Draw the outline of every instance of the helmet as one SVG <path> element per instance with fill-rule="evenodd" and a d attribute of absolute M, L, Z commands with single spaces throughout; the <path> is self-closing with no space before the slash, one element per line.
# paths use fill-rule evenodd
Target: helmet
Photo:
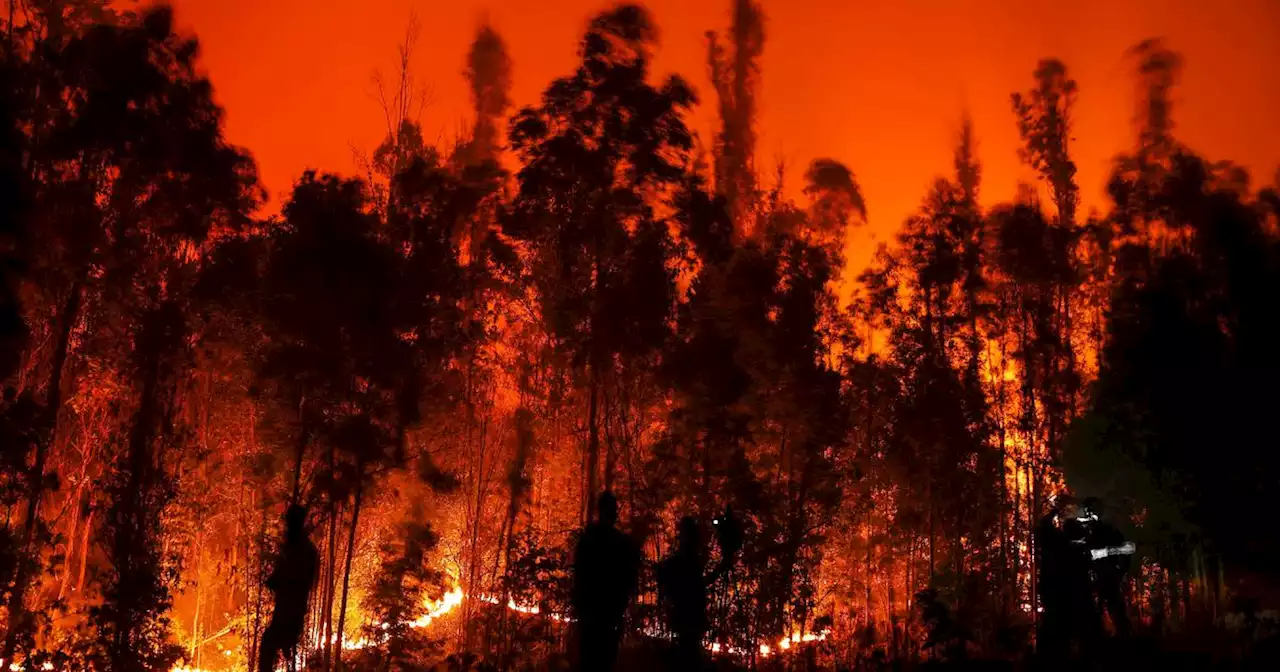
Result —
<path fill-rule="evenodd" d="M 1102 511 L 1103 507 L 1102 501 L 1096 497 L 1088 497 L 1082 501 L 1080 516 L 1081 519 L 1090 522 L 1097 521 Z"/>

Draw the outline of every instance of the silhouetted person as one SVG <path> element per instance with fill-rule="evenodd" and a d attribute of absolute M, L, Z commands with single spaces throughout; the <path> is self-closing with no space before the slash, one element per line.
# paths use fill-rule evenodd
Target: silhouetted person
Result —
<path fill-rule="evenodd" d="M 1060 526 L 1060 520 L 1063 515 L 1064 502 L 1060 498 L 1039 521 L 1034 531 L 1037 568 L 1036 584 L 1040 611 L 1037 618 L 1036 651 L 1047 660 L 1063 657 L 1068 652 L 1070 637 L 1070 602 L 1068 574 L 1069 543 Z"/>
<path fill-rule="evenodd" d="M 605 492 L 599 496 L 596 521 L 589 523 L 579 539 L 575 552 L 572 602 L 578 626 L 580 667 L 585 672 L 604 672 L 613 668 L 617 658 L 622 633 L 623 617 L 636 587 L 640 555 L 637 547 L 628 536 L 616 528 L 618 505 L 613 493 Z"/>
<path fill-rule="evenodd" d="M 1110 617 L 1117 636 L 1124 637 L 1130 632 L 1124 597 L 1124 584 L 1132 562 L 1133 547 L 1119 530 L 1102 517 L 1102 502 L 1095 497 L 1084 500 L 1082 517 L 1088 529 L 1088 547 L 1092 561 L 1093 591 L 1097 601 L 1097 612 L 1099 619 L 1104 612 Z"/>
<path fill-rule="evenodd" d="M 1092 598 L 1091 563 L 1088 547 L 1088 531 L 1082 521 L 1075 514 L 1062 518 L 1062 529 L 1067 543 L 1064 567 L 1064 576 L 1069 622 L 1069 636 L 1076 641 L 1082 651 L 1088 651 L 1095 643 L 1101 631 L 1096 605 Z"/>
<path fill-rule="evenodd" d="M 704 574 L 707 559 L 700 526 L 693 517 L 685 517 L 679 523 L 677 548 L 659 567 L 659 583 L 668 613 L 668 624 L 675 637 L 675 649 L 677 669 L 690 670 L 698 668 L 702 659 L 703 643 L 708 626 L 707 615 L 708 590 L 732 565 L 734 557 L 741 546 L 741 531 L 728 508 L 725 515 L 714 520 L 723 557 L 711 574 Z"/>
<path fill-rule="evenodd" d="M 294 669 L 295 652 L 303 631 L 310 593 L 314 586 L 318 575 L 319 555 L 316 548 L 307 537 L 305 528 L 306 510 L 293 504 L 286 514 L 286 532 L 285 541 L 272 573 L 266 581 L 267 588 L 273 592 L 274 606 L 270 622 L 262 636 L 259 660 L 259 672 L 272 672 L 278 659 L 283 654 L 288 669 Z"/>

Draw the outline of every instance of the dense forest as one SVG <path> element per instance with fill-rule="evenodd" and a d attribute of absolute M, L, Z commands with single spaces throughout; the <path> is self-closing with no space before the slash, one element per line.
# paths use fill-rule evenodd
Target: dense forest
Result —
<path fill-rule="evenodd" d="M 1025 163 L 1039 177 L 1008 204 L 983 202 L 977 128 L 959 118 L 953 158 L 867 269 L 845 269 L 847 235 L 868 218 L 851 157 L 816 159 L 802 170 L 757 164 L 755 120 L 766 23 L 756 0 L 726 1 L 726 32 L 708 34 L 706 58 L 714 91 L 651 74 L 656 19 L 638 5 L 607 7 L 584 26 L 576 68 L 549 84 L 535 106 L 512 108 L 512 66 L 501 35 L 485 26 L 458 61 L 475 103 L 468 131 L 444 145 L 424 139 L 411 70 L 412 32 L 401 48 L 401 71 L 381 88 L 387 134 L 357 175 L 301 174 L 277 214 L 268 210 L 251 154 L 229 143 L 195 37 L 175 32 L 172 9 L 126 10 L 104 0 L 9 1 L 0 67 L 0 484 L 0 658 L 21 670 L 252 670 L 271 606 L 264 582 L 289 504 L 302 504 L 321 562 L 299 658 L 307 670 L 554 669 L 568 656 L 570 549 L 602 490 L 617 494 L 623 528 L 642 545 L 646 565 L 623 645 L 639 660 L 667 636 L 650 567 L 670 551 L 680 517 L 708 520 L 730 504 L 745 526 L 741 556 L 710 595 L 708 647 L 728 665 L 765 669 L 845 669 L 875 660 L 1018 659 L 1033 647 L 1038 606 L 1033 528 L 1057 493 L 1096 496 L 1139 549 L 1128 596 L 1136 630 L 1150 637 L 1252 646 L 1277 604 L 1280 543 L 1271 515 L 1280 483 L 1272 417 L 1280 397 L 1280 172 L 1258 184 L 1231 162 L 1203 157 L 1177 139 L 1173 102 L 1183 62 L 1174 47 L 1153 39 L 1131 49 L 1133 145 L 1114 160 L 1105 212 L 1082 212 L 1072 149 L 1073 104 L 1082 95 L 1066 62 L 1028 63 L 1025 90 L 1009 93 Z M 718 111 L 715 137 L 697 137 L 687 119 L 699 103 Z"/>

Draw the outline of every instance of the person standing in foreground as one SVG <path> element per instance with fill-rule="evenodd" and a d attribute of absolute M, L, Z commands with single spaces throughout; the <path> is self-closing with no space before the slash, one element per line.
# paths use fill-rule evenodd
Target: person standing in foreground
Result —
<path fill-rule="evenodd" d="M 1097 602 L 1097 611 L 1099 619 L 1104 613 L 1109 616 L 1117 637 L 1124 638 L 1129 634 L 1129 624 L 1124 596 L 1124 587 L 1131 564 L 1134 547 L 1115 526 L 1100 517 L 1103 507 L 1101 500 L 1094 498 L 1086 498 L 1083 503 L 1082 517 L 1088 530 L 1088 545 L 1093 566 L 1093 589 Z"/>
<path fill-rule="evenodd" d="M 1069 544 L 1060 526 L 1060 521 L 1066 504 L 1063 497 L 1054 501 L 1052 507 L 1039 521 L 1034 532 L 1036 563 L 1036 592 L 1039 602 L 1036 623 L 1036 651 L 1046 660 L 1058 659 L 1068 653 L 1070 638 L 1070 603 L 1068 571 Z"/>
<path fill-rule="evenodd" d="M 639 567 L 639 551 L 631 539 L 617 528 L 618 506 L 615 496 L 607 490 L 598 497 L 597 520 L 588 524 L 577 543 L 574 556 L 572 604 L 577 622 L 578 633 L 579 669 L 585 672 L 607 672 L 613 669 L 618 655 L 625 612 L 635 590 Z"/>
<path fill-rule="evenodd" d="M 298 505 L 291 505 L 286 514 L 286 532 L 285 541 L 273 571 L 266 581 L 266 586 L 274 595 L 274 607 L 269 625 L 263 633 L 258 664 L 258 672 L 272 672 L 280 656 L 284 655 L 287 669 L 294 670 L 297 646 L 303 632 L 310 594 L 318 577 L 319 554 L 313 543 L 308 539 L 305 528 L 306 510 Z"/>
<path fill-rule="evenodd" d="M 1068 610 L 1070 626 L 1069 633 L 1082 655 L 1092 655 L 1101 633 L 1101 626 L 1092 591 L 1090 555 L 1088 549 L 1088 531 L 1078 515 L 1072 515 L 1062 520 L 1062 532 L 1067 539 L 1068 549 L 1066 560 L 1066 592 L 1069 602 Z"/>
<path fill-rule="evenodd" d="M 693 517 L 685 517 L 679 522 L 677 549 L 659 565 L 659 586 L 668 609 L 668 624 L 675 637 L 676 670 L 696 670 L 701 666 L 704 639 L 708 628 L 707 609 L 709 588 L 728 572 L 742 546 L 742 531 L 731 510 L 727 508 L 724 515 L 714 520 L 718 540 L 721 550 L 721 560 L 711 573 L 704 574 L 707 559 L 700 526 Z"/>

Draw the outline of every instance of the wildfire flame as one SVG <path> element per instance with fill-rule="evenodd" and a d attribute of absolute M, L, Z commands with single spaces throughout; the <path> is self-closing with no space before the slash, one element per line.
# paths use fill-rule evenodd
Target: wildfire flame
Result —
<path fill-rule="evenodd" d="M 785 637 L 780 640 L 778 644 L 778 649 L 782 651 L 787 651 L 795 644 L 824 641 L 830 632 L 825 630 L 820 633 L 805 633 L 793 632 L 789 637 Z"/>
<path fill-rule="evenodd" d="M 428 626 L 436 619 L 448 613 L 461 604 L 465 597 L 463 590 L 458 586 L 449 591 L 439 600 L 427 600 L 425 604 L 426 613 L 413 621 L 409 625 L 414 628 L 423 628 Z"/>
<path fill-rule="evenodd" d="M 46 672 L 54 670 L 55 666 L 50 662 L 47 661 L 41 664 L 40 669 Z M 23 667 L 16 662 L 9 663 L 8 668 L 11 672 L 16 672 L 21 670 Z M 0 668 L 4 668 L 4 660 L 0 658 Z"/>
<path fill-rule="evenodd" d="M 449 613 L 461 605 L 468 596 L 459 585 L 448 591 L 438 600 L 424 600 L 425 613 L 407 624 L 416 629 L 429 627 L 433 622 Z M 818 633 L 801 633 L 797 631 L 780 639 L 775 647 L 765 643 L 759 646 L 758 652 L 761 658 L 788 651 L 797 644 L 823 641 L 828 637 L 829 629 Z M 518 604 L 514 599 L 507 599 L 506 608 L 517 613 L 532 615 L 544 615 L 560 622 L 570 622 L 569 617 L 556 613 L 544 613 L 537 604 Z M 361 650 L 376 643 L 365 637 L 342 641 L 342 649 L 350 651 Z M 713 653 L 728 653 L 736 655 L 746 655 L 748 651 L 714 642 L 706 645 L 707 650 Z M 495 605 L 501 604 L 501 599 L 495 595 L 481 594 L 473 598 L 485 603 Z M 177 665 L 169 672 L 208 672 L 199 668 Z M 388 623 L 378 623 L 378 627 L 383 630 L 389 629 Z M 649 635 L 658 636 L 656 632 L 645 631 Z M 336 643 L 338 636 L 335 632 L 332 642 Z M 52 669 L 50 665 L 46 670 Z"/>

